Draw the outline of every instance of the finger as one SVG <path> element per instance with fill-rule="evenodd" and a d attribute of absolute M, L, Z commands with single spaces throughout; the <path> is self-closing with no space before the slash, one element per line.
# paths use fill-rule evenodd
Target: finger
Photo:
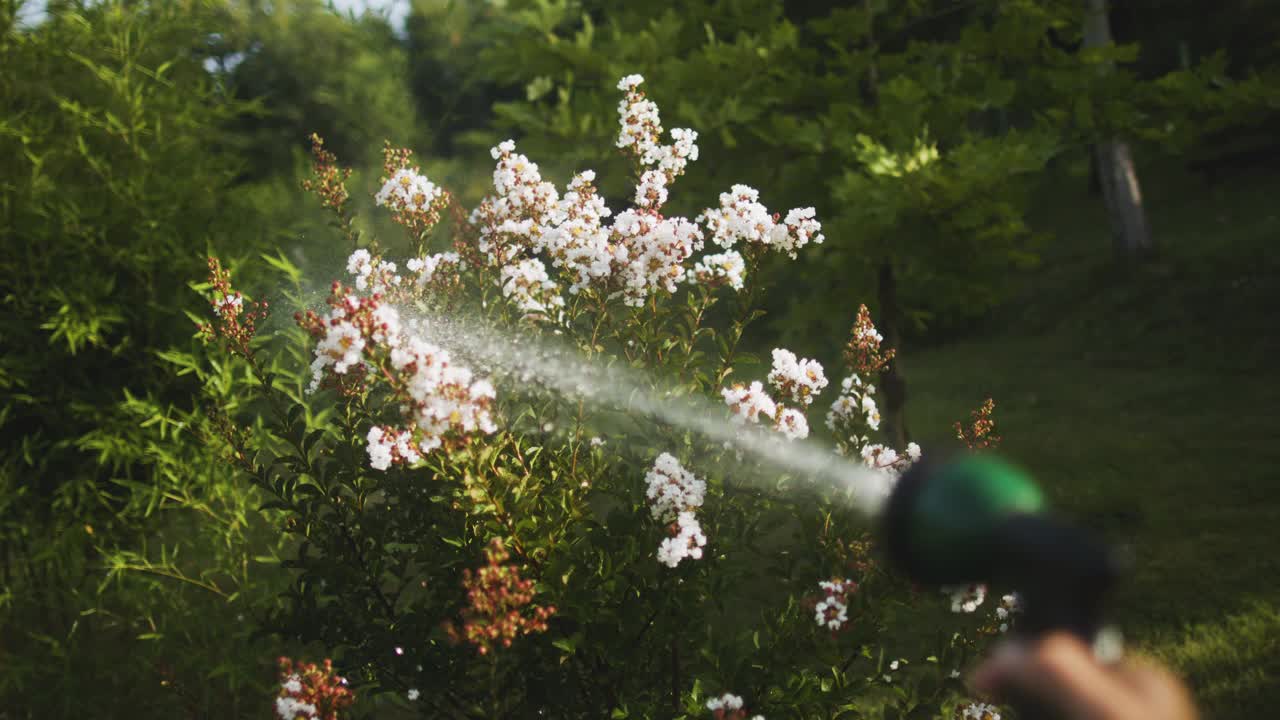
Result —
<path fill-rule="evenodd" d="M 1150 716 L 1174 720 L 1196 720 L 1198 714 L 1192 696 L 1183 682 L 1165 668 L 1147 660 L 1137 660 L 1128 662 L 1118 669 L 1117 673 L 1122 682 L 1132 690 L 1150 710 Z"/>
<path fill-rule="evenodd" d="M 1068 717 L 1078 720 L 1116 720 L 1141 716 L 1134 692 L 1113 673 L 1097 662 L 1088 646 L 1069 634 L 1052 634 L 1030 646 L 1010 645 L 998 652 L 974 675 L 974 684 L 981 690 L 1000 696 L 1029 696 L 1060 709 Z"/>

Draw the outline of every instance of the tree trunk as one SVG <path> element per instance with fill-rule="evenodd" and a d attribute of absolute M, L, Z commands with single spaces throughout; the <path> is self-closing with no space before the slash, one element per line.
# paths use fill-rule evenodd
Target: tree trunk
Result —
<path fill-rule="evenodd" d="M 909 438 L 905 420 L 906 384 L 902 373 L 901 314 L 899 307 L 895 271 L 891 260 L 887 258 L 882 261 L 878 271 L 878 300 L 880 315 L 877 325 L 884 339 L 883 347 L 892 348 L 896 353 L 895 358 L 881 374 L 880 383 L 884 399 L 882 426 L 892 446 L 896 449 L 905 448 Z M 875 107 L 879 101 L 877 64 L 873 59 L 862 79 L 860 88 L 863 100 L 868 106 Z M 866 13 L 868 26 L 866 44 L 867 52 L 875 53 L 874 18 L 875 7 L 872 0 L 863 0 L 863 9 Z"/>
<path fill-rule="evenodd" d="M 895 349 L 895 357 L 881 373 L 880 381 L 884 399 L 883 427 L 893 447 L 897 449 L 905 448 L 910 439 L 906 424 L 905 407 L 907 394 L 905 379 L 902 373 L 902 349 L 901 314 L 898 302 L 895 271 L 891 262 L 885 260 L 878 270 L 878 302 L 880 306 L 880 317 L 877 325 L 884 339 L 883 347 Z"/>
<path fill-rule="evenodd" d="M 1156 253 L 1147 222 L 1139 184 L 1128 144 L 1120 140 L 1113 139 L 1097 143 L 1095 153 L 1103 192 L 1111 222 L 1114 249 L 1118 259 L 1123 262 L 1141 261 L 1151 257 Z"/>
<path fill-rule="evenodd" d="M 1128 143 L 1117 136 L 1100 140 L 1094 145 L 1093 161 L 1109 216 L 1115 253 L 1122 262 L 1142 261 L 1154 255 L 1155 250 L 1143 206 L 1140 185 Z M 1104 47 L 1113 44 L 1107 0 L 1089 0 L 1084 22 L 1084 48 Z M 1101 72 L 1110 72 L 1109 63 L 1101 66 Z"/>

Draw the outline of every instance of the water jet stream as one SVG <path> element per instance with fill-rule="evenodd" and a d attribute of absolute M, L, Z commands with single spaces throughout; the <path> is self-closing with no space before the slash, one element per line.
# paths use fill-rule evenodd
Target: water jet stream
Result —
<path fill-rule="evenodd" d="M 807 478 L 839 496 L 847 497 L 855 508 L 870 517 L 878 513 L 895 481 L 892 476 L 835 454 L 830 447 L 811 440 L 786 440 L 776 433 L 733 422 L 728 415 L 726 406 L 698 394 L 676 398 L 661 390 L 654 377 L 635 369 L 594 362 L 567 344 L 527 335 L 512 337 L 481 318 L 401 308 L 410 332 L 438 345 L 466 361 L 475 371 L 509 375 L 599 407 L 613 407 L 631 414 L 644 415 L 694 433 L 762 462 L 754 468 L 744 468 L 749 476 L 737 477 L 740 481 L 760 483 L 777 478 L 765 468 Z"/>

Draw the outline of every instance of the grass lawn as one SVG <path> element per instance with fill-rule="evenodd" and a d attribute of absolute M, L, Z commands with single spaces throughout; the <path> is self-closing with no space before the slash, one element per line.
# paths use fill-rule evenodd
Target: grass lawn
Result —
<path fill-rule="evenodd" d="M 909 387 L 908 422 L 915 429 L 946 428 L 990 395 L 996 399 L 1004 453 L 1031 468 L 1061 509 L 1131 550 L 1135 568 L 1114 600 L 1114 617 L 1133 645 L 1164 658 L 1191 679 L 1208 718 L 1271 718 L 1280 706 L 1280 426 L 1276 410 L 1280 400 L 1280 253 L 1273 245 L 1280 233 L 1280 177 L 1239 177 L 1215 188 L 1175 171 L 1149 170 L 1146 202 L 1162 258 L 1149 268 L 1125 273 L 1113 267 L 1101 199 L 1087 196 L 1083 176 L 1067 176 L 1045 186 L 1035 224 L 1057 235 L 1016 302 L 987 320 L 984 330 L 964 341 L 912 351 L 904 358 Z"/>

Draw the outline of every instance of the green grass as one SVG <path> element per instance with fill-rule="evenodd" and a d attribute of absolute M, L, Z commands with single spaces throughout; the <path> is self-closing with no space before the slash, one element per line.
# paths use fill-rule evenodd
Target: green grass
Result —
<path fill-rule="evenodd" d="M 1274 201 L 1280 178 L 1241 177 L 1214 189 L 1175 171 L 1148 171 L 1147 205 L 1162 257 L 1148 268 L 1124 272 L 1113 266 L 1101 200 L 1087 196 L 1082 176 L 1058 178 L 1044 189 L 1036 224 L 1054 233 L 1043 267 L 1030 275 L 1018 301 L 989 319 L 985 330 L 961 342 L 910 352 L 904 360 L 909 383 L 908 420 L 913 431 L 946 428 L 989 395 L 996 399 L 1004 453 L 1031 468 L 1063 511 L 1131 550 L 1135 566 L 1114 600 L 1114 618 L 1135 645 L 1168 661 L 1191 681 L 1210 719 L 1270 717 L 1280 705 L 1280 490 L 1280 364 L 1274 360 L 1280 347 L 1280 256 L 1271 248 L 1280 231 L 1280 208 Z"/>

